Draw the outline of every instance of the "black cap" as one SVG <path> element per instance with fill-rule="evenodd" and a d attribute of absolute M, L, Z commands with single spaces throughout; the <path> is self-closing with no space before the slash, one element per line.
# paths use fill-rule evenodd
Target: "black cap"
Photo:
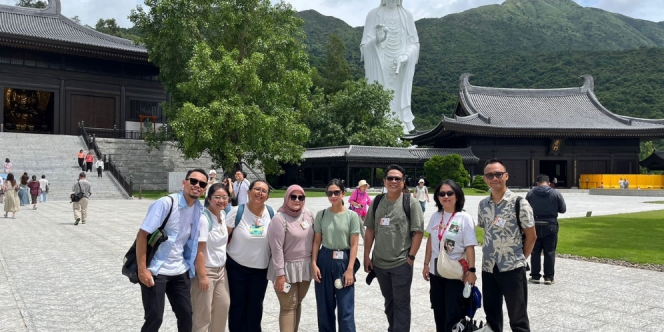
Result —
<path fill-rule="evenodd" d="M 366 283 L 370 286 L 373 280 L 376 276 L 376 274 L 374 270 L 372 269 L 369 273 L 366 278 Z"/>

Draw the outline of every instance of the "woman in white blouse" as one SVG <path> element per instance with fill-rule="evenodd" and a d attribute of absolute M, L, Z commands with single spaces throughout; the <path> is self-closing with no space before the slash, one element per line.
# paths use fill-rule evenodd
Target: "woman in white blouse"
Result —
<path fill-rule="evenodd" d="M 430 281 L 430 299 L 435 319 L 436 331 L 451 332 L 455 324 L 465 317 L 465 312 L 463 294 L 464 285 L 466 281 L 473 285 L 476 281 L 475 256 L 474 246 L 478 245 L 476 237 L 474 221 L 470 215 L 463 211 L 465 197 L 461 188 L 453 180 L 446 180 L 436 186 L 434 200 L 438 209 L 432 216 L 426 230 L 429 234 L 426 247 L 426 251 L 424 263 L 423 276 L 426 281 Z M 465 272 L 462 280 L 455 280 L 443 278 L 436 270 L 441 241 L 443 241 L 449 259 L 461 262 Z M 465 252 L 466 258 L 462 259 Z"/>
<path fill-rule="evenodd" d="M 224 210 L 229 201 L 230 193 L 227 187 L 220 183 L 214 183 L 209 189 L 205 201 L 206 209 L 200 218 L 198 250 L 195 261 L 196 275 L 191 284 L 191 295 L 193 319 L 193 332 L 224 331 L 226 326 L 230 301 L 228 281 L 226 271 L 226 250 L 228 235 L 225 219 L 226 215 Z"/>

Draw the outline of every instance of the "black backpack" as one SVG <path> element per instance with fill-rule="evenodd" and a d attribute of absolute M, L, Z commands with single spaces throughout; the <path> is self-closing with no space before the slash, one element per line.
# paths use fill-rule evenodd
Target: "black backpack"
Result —
<path fill-rule="evenodd" d="M 409 194 L 405 194 L 404 192 L 403 199 L 403 210 L 407 217 L 409 222 L 410 222 L 411 218 L 410 213 L 410 201 L 411 195 Z M 386 194 L 381 194 L 377 196 L 376 196 L 373 203 L 372 207 L 374 218 L 378 207 L 378 205 L 385 195 Z"/>

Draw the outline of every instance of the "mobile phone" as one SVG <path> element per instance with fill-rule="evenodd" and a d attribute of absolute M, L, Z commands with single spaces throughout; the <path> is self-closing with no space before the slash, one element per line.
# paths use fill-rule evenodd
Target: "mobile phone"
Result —
<path fill-rule="evenodd" d="M 292 286 L 288 283 L 285 283 L 284 286 L 283 292 L 286 293 L 288 293 L 290 291 L 291 287 Z"/>

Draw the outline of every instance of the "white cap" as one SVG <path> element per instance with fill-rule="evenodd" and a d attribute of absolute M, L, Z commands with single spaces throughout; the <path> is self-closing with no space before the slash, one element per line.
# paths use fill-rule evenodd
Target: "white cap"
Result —
<path fill-rule="evenodd" d="M 419 183 L 423 183 L 426 181 L 423 179 L 421 179 L 417 182 Z"/>
<path fill-rule="evenodd" d="M 209 174 L 217 174 L 216 170 L 211 170 L 210 169 Z"/>

